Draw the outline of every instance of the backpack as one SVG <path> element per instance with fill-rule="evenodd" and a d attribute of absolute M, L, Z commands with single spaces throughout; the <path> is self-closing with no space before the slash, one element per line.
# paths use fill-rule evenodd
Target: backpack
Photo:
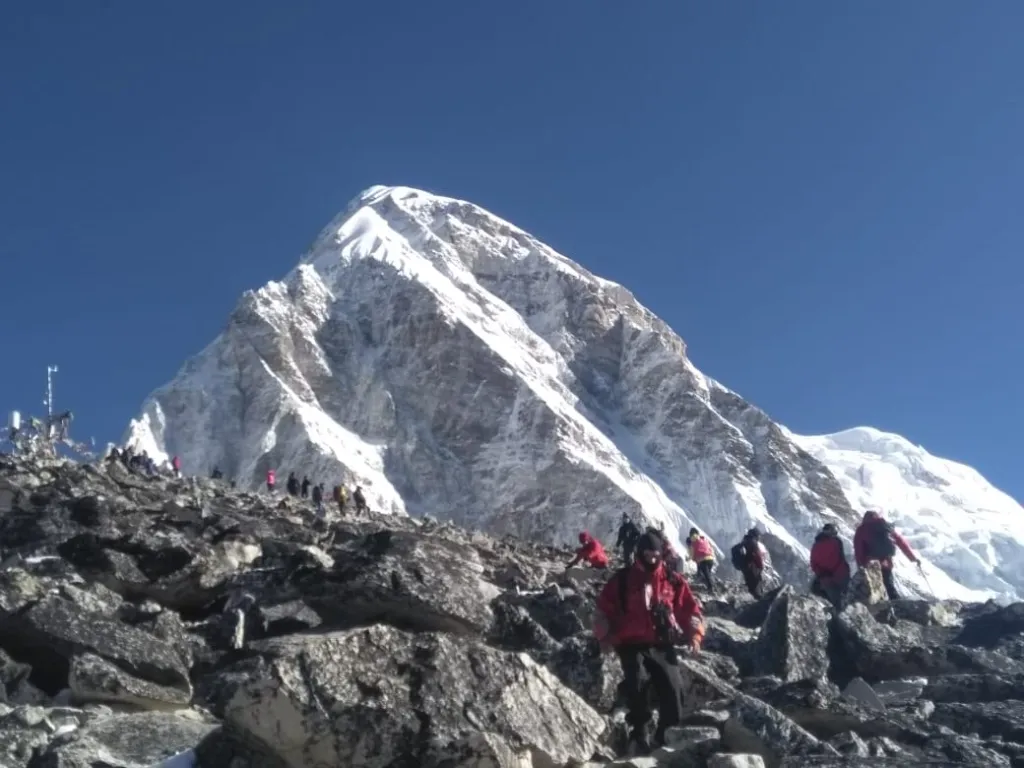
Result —
<path fill-rule="evenodd" d="M 867 539 L 869 556 L 873 558 L 881 559 L 892 558 L 896 553 L 896 547 L 891 536 L 893 529 L 891 525 L 886 521 L 880 520 L 873 523 L 869 531 L 868 541 Z"/>
<path fill-rule="evenodd" d="M 745 570 L 747 562 L 746 549 L 744 543 L 741 542 L 733 546 L 730 553 L 731 557 L 731 562 L 734 568 L 741 571 Z"/>

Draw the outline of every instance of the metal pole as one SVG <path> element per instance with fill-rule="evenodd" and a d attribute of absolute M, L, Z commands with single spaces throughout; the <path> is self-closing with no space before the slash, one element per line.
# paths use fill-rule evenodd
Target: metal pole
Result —
<path fill-rule="evenodd" d="M 47 366 L 47 398 L 46 402 L 48 421 L 52 417 L 53 407 L 53 380 L 52 375 L 58 371 L 58 365 Z"/>

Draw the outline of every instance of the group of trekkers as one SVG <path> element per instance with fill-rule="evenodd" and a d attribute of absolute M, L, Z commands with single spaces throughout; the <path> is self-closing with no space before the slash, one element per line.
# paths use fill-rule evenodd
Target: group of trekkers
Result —
<path fill-rule="evenodd" d="M 593 631 L 603 651 L 615 651 L 622 667 L 631 754 L 649 754 L 653 747 L 663 745 L 667 729 L 680 724 L 683 713 L 683 685 L 677 647 L 682 645 L 695 654 L 700 652 L 705 632 L 702 608 L 683 573 L 683 561 L 661 529 L 649 527 L 644 530 L 624 514 L 615 546 L 621 549 L 624 566 L 613 574 L 598 594 Z M 878 563 L 889 599 L 898 599 L 892 574 L 893 557 L 897 548 L 920 567 L 920 562 L 904 538 L 877 512 L 866 512 L 854 535 L 855 560 L 861 568 Z M 811 549 L 812 592 L 828 599 L 840 610 L 850 581 L 850 569 L 836 526 L 830 523 L 822 528 Z M 751 529 L 731 551 L 732 563 L 741 573 L 747 588 L 756 599 L 764 596 L 765 576 L 772 572 L 769 555 L 756 529 Z M 697 574 L 709 591 L 713 591 L 714 550 L 707 537 L 694 527 L 685 542 Z M 583 561 L 596 570 L 608 570 L 610 560 L 601 542 L 586 531 L 579 534 L 580 546 L 566 570 Z M 658 716 L 653 738 L 647 729 L 653 715 L 647 689 L 653 690 Z"/>
<path fill-rule="evenodd" d="M 325 511 L 325 488 L 324 483 L 313 483 L 306 475 L 300 481 L 295 472 L 290 472 L 286 481 L 285 489 L 289 496 L 305 499 L 309 498 L 316 508 L 318 515 L 322 517 Z M 333 486 L 332 499 L 341 514 L 345 514 L 350 500 L 350 495 L 347 487 L 343 484 Z M 351 500 L 357 513 L 362 514 L 369 511 L 364 493 L 361 486 L 357 484 L 351 494 Z M 273 494 L 276 490 L 276 473 L 275 469 L 268 469 L 266 479 L 267 491 Z"/>

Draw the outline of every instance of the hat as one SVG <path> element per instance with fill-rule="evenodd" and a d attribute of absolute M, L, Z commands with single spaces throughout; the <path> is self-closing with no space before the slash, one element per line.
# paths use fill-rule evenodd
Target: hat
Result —
<path fill-rule="evenodd" d="M 699 530 L 695 527 L 694 527 L 690 529 L 689 534 L 690 536 L 699 535 Z"/>
<path fill-rule="evenodd" d="M 638 554 L 646 551 L 654 551 L 660 554 L 663 548 L 663 541 L 655 534 L 651 532 L 647 532 L 640 536 L 636 545 L 636 551 Z"/>

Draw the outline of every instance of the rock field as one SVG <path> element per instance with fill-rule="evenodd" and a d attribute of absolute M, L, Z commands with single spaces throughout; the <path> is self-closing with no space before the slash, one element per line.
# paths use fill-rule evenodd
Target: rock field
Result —
<path fill-rule="evenodd" d="M 619 758 L 625 735 L 616 658 L 600 654 L 589 629 L 594 598 L 605 575 L 564 567 L 572 552 L 398 516 L 334 516 L 329 526 L 317 525 L 312 507 L 296 499 L 237 492 L 214 480 L 140 477 L 118 464 L 91 465 L 0 457 L 0 768 L 337 768 L 548 768 L 597 765 L 744 768 L 1024 766 L 1024 607 L 916 601 L 856 603 L 835 617 L 825 603 L 790 585 L 754 602 L 730 579 L 711 596 L 695 585 L 709 619 L 704 653 L 684 658 L 688 713 L 685 726 L 670 731 L 669 745 L 647 757 Z"/>

